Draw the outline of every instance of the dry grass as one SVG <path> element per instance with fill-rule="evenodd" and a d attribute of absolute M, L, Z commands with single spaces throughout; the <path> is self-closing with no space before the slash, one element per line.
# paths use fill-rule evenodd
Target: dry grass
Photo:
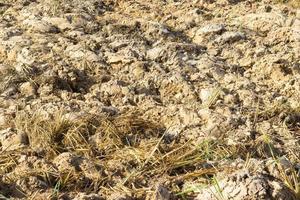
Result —
<path fill-rule="evenodd" d="M 242 154 L 243 149 L 236 146 L 226 146 L 224 140 L 206 140 L 196 146 L 190 141 L 183 140 L 179 137 L 172 141 L 167 140 L 168 131 L 158 124 L 140 119 L 131 114 L 118 117 L 94 116 L 85 116 L 77 120 L 69 121 L 62 110 L 51 116 L 44 115 L 40 112 L 29 114 L 22 112 L 18 113 L 15 120 L 16 130 L 27 133 L 31 149 L 42 150 L 41 157 L 49 161 L 50 165 L 46 167 L 36 167 L 19 177 L 12 176 L 9 183 L 11 184 L 20 178 L 24 178 L 33 176 L 38 177 L 47 183 L 49 187 L 57 190 L 56 196 L 65 191 L 97 191 L 100 187 L 102 193 L 107 196 L 117 191 L 141 199 L 154 195 L 156 182 L 164 182 L 173 192 L 181 192 L 179 183 L 188 180 L 198 179 L 200 177 L 209 177 L 220 171 L 225 171 L 227 166 L 207 165 L 208 161 L 218 162 L 224 160 L 233 159 Z M 69 171 L 59 172 L 55 167 L 49 168 L 53 159 L 62 152 L 70 152 L 75 155 L 92 161 L 99 168 L 101 176 L 93 178 L 87 178 L 84 171 Z M 2 154 L 1 165 L 1 174 L 12 172 L 17 165 L 16 158 L 19 153 Z M 88 141 L 92 137 L 96 137 L 98 142 Z"/>
<path fill-rule="evenodd" d="M 71 126 L 71 123 L 62 117 L 62 112 L 59 112 L 53 116 L 47 116 L 37 112 L 31 115 L 24 112 L 22 113 L 18 113 L 15 122 L 15 126 L 18 131 L 22 131 L 26 133 L 28 137 L 31 147 L 36 148 L 48 148 L 46 150 L 54 153 L 58 153 L 62 150 L 60 144 L 63 138 L 63 136 Z"/>
<path fill-rule="evenodd" d="M 285 185 L 293 191 L 298 199 L 300 198 L 300 185 L 299 172 L 296 168 L 292 167 L 288 170 L 278 161 L 281 156 L 286 156 L 291 163 L 298 163 L 300 154 L 298 148 L 299 141 L 297 133 L 300 129 L 299 123 L 300 115 L 300 104 L 292 106 L 287 103 L 275 103 L 271 104 L 266 104 L 263 109 L 258 109 L 257 114 L 257 120 L 266 120 L 272 123 L 277 124 L 279 133 L 275 134 L 269 133 L 262 133 L 255 141 L 255 150 L 256 148 L 260 158 L 271 158 L 273 159 L 277 169 L 279 172 L 279 177 Z M 280 141 L 285 145 L 278 148 L 278 143 Z M 290 141 L 293 141 L 293 145 L 289 145 Z"/>
<path fill-rule="evenodd" d="M 52 197 L 57 197 L 67 191 L 81 191 L 98 192 L 100 187 L 101 192 L 105 197 L 117 192 L 140 199 L 150 198 L 155 192 L 154 185 L 162 182 L 173 192 L 178 194 L 180 198 L 192 196 L 194 191 L 183 191 L 179 183 L 196 180 L 202 184 L 209 184 L 213 176 L 219 172 L 228 173 L 233 171 L 232 167 L 220 163 L 238 158 L 256 157 L 260 159 L 281 156 L 274 147 L 276 143 L 273 136 L 266 133 L 262 134 L 253 141 L 248 143 L 233 145 L 227 145 L 226 138 L 207 139 L 198 144 L 179 136 L 173 140 L 169 139 L 167 130 L 159 124 L 138 118 L 138 113 L 132 113 L 115 117 L 84 115 L 70 121 L 64 111 L 58 111 L 51 115 L 40 112 L 30 114 L 23 112 L 18 112 L 14 122 L 16 130 L 27 134 L 31 148 L 26 151 L 40 151 L 40 157 L 50 162 L 46 167 L 36 167 L 24 174 L 11 176 L 8 185 L 21 178 L 38 177 L 47 183 L 49 188 L 54 190 Z M 91 160 L 99 176 L 87 177 L 84 170 L 75 170 L 59 171 L 52 163 L 54 158 L 64 152 L 69 152 L 78 157 Z M 295 109 L 288 109 L 283 105 L 270 105 L 270 107 L 257 110 L 256 121 L 278 118 L 279 113 L 285 112 L 289 114 L 295 112 Z M 1 155 L 1 175 L 13 172 L 17 164 L 17 160 L 22 152 L 6 152 Z M 299 190 L 299 181 L 296 172 L 289 174 L 282 173 L 282 180 L 298 194 Z M 248 155 L 250 150 L 252 154 Z"/>
<path fill-rule="evenodd" d="M 17 159 L 19 158 L 20 154 L 20 152 L 15 152 L 9 153 L 5 152 L 1 152 L 0 157 L 0 174 L 5 174 L 13 170 L 14 168 L 17 164 Z"/>
<path fill-rule="evenodd" d="M 276 162 L 277 167 L 280 173 L 280 177 L 284 184 L 293 191 L 294 191 L 295 195 L 296 195 L 297 199 L 300 199 L 300 181 L 299 172 L 295 169 L 290 169 L 290 171 L 285 170 L 281 163 Z"/>

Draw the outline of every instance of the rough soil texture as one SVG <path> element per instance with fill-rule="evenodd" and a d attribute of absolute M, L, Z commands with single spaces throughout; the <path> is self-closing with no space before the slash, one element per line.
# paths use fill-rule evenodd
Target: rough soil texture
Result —
<path fill-rule="evenodd" d="M 165 0 L 0 0 L 0 142 L 1 146 L 0 163 L 0 199 L 72 199 L 83 200 L 102 199 L 115 200 L 138 199 L 159 200 L 182 199 L 208 200 L 229 199 L 293 200 L 300 198 L 300 21 L 300 10 L 287 4 L 264 0 Z"/>

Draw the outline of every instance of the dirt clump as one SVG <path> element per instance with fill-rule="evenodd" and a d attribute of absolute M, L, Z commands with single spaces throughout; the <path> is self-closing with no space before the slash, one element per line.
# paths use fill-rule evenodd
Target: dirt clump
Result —
<path fill-rule="evenodd" d="M 212 199 L 210 200 L 222 198 L 227 199 L 267 199 L 292 199 L 290 200 L 297 199 L 292 192 L 281 183 L 275 180 L 273 180 L 266 175 L 260 174 L 254 175 L 256 174 L 249 174 L 249 172 L 245 172 L 241 171 L 226 178 L 217 183 L 218 185 L 212 186 L 200 192 L 200 193 L 196 199 Z"/>

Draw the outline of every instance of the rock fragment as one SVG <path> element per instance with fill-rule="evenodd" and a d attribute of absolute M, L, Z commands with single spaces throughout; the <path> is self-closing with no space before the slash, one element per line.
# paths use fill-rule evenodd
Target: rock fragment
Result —
<path fill-rule="evenodd" d="M 75 173 L 80 171 L 83 172 L 84 176 L 92 180 L 95 180 L 101 176 L 100 172 L 96 169 L 96 167 L 93 162 L 83 157 L 80 157 L 68 152 L 64 152 L 56 157 L 53 161 L 53 162 L 60 172 L 71 172 Z"/>
<path fill-rule="evenodd" d="M 172 196 L 168 189 L 161 185 L 158 185 L 155 192 L 154 197 L 155 200 L 171 200 Z"/>
<path fill-rule="evenodd" d="M 201 43 L 206 42 L 212 38 L 216 35 L 218 35 L 225 31 L 225 26 L 222 24 L 209 24 L 201 28 L 196 31 L 194 37 L 193 36 L 193 41 L 197 44 L 203 44 Z"/>
<path fill-rule="evenodd" d="M 225 30 L 225 26 L 222 24 L 209 24 L 207 25 L 202 28 L 198 30 L 198 34 L 218 34 Z"/>
<path fill-rule="evenodd" d="M 74 198 L 74 200 L 104 200 L 103 196 L 102 198 L 101 195 L 97 194 L 92 194 L 81 193 L 77 194 Z"/>
<path fill-rule="evenodd" d="M 46 21 L 37 19 L 27 19 L 23 21 L 23 24 L 29 31 L 41 33 L 57 33 L 58 31 L 57 27 L 56 27 L 50 23 Z"/>
<path fill-rule="evenodd" d="M 273 29 L 275 29 L 284 26 L 286 18 L 280 13 L 276 12 L 265 12 L 261 13 L 253 13 L 242 16 L 237 18 L 235 22 L 236 25 L 241 25 L 249 29 L 254 31 L 258 31 L 262 33 L 265 33 Z"/>
<path fill-rule="evenodd" d="M 27 96 L 31 96 L 36 94 L 36 90 L 33 84 L 29 82 L 24 82 L 26 83 L 21 84 L 20 88 L 20 92 L 24 95 Z"/>
<path fill-rule="evenodd" d="M 240 32 L 225 32 L 225 33 L 218 37 L 215 41 L 215 43 L 220 44 L 229 43 L 233 43 L 246 38 L 244 34 Z"/>
<path fill-rule="evenodd" d="M 45 21 L 53 25 L 59 29 L 61 31 L 73 30 L 74 28 L 67 18 L 57 17 L 45 17 L 44 16 L 43 21 Z"/>
<path fill-rule="evenodd" d="M 148 50 L 147 52 L 147 56 L 150 60 L 157 61 L 162 55 L 164 51 L 162 47 L 155 47 L 153 48 Z"/>

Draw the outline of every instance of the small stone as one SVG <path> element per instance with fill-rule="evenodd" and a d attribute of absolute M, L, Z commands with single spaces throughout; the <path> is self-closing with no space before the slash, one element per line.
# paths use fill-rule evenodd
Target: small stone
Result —
<path fill-rule="evenodd" d="M 76 30 L 72 30 L 74 31 L 69 31 L 66 33 L 68 37 L 75 38 L 79 38 L 85 35 L 86 34 L 82 31 Z"/>
<path fill-rule="evenodd" d="M 105 199 L 98 194 L 93 194 L 79 193 L 79 195 L 78 193 L 74 199 L 75 200 L 103 200 Z"/>
<path fill-rule="evenodd" d="M 16 57 L 16 61 L 20 64 L 28 65 L 32 65 L 35 61 L 36 60 L 32 57 L 31 52 L 26 46 L 25 48 L 24 48 L 18 53 Z M 16 71 L 20 72 L 21 70 L 22 72 L 23 68 L 21 65 L 17 65 L 19 66 L 16 66 Z M 22 67 L 19 69 L 17 69 L 17 67 Z"/>
<path fill-rule="evenodd" d="M 20 92 L 24 95 L 27 96 L 31 96 L 36 94 L 36 90 L 34 86 L 30 82 L 26 82 L 22 84 L 21 84 L 20 88 Z"/>
<path fill-rule="evenodd" d="M 201 99 L 203 103 L 207 101 L 211 96 L 213 92 L 213 89 L 202 89 L 200 92 L 200 99 Z"/>
<path fill-rule="evenodd" d="M 85 49 L 80 46 L 82 45 L 70 45 L 65 49 L 67 50 L 65 50 L 68 55 L 73 59 L 78 59 L 76 58 L 80 59 L 84 57 L 85 55 L 84 50 Z"/>
<path fill-rule="evenodd" d="M 74 122 L 75 121 L 82 120 L 86 115 L 87 114 L 83 111 L 81 112 L 73 112 L 67 113 L 63 116 L 65 120 Z"/>
<path fill-rule="evenodd" d="M 244 34 L 240 32 L 227 32 L 218 37 L 215 41 L 216 43 L 220 43 L 224 44 L 225 43 L 233 43 L 242 39 L 245 39 L 246 38 Z"/>
<path fill-rule="evenodd" d="M 125 63 L 123 64 L 127 63 L 129 63 L 133 60 L 131 58 L 124 55 L 120 53 L 106 53 L 107 58 L 107 62 L 110 64 Z"/>
<path fill-rule="evenodd" d="M 53 164 L 57 167 L 60 172 L 71 171 L 82 171 L 85 177 L 91 179 L 91 180 L 95 180 L 99 179 L 101 175 L 99 171 L 97 170 L 95 165 L 92 161 L 85 158 L 74 155 L 73 154 L 68 152 L 64 152 L 56 157 L 53 161 Z"/>
<path fill-rule="evenodd" d="M 224 98 L 224 103 L 229 104 L 233 104 L 238 102 L 238 98 L 235 96 L 231 94 L 227 94 L 229 95 L 225 95 Z"/>
<path fill-rule="evenodd" d="M 112 194 L 106 199 L 109 200 L 125 200 L 129 199 L 127 195 L 126 194 L 118 193 L 120 192 L 116 192 Z"/>
<path fill-rule="evenodd" d="M 171 194 L 168 189 L 161 185 L 158 185 L 155 192 L 154 197 L 153 199 L 158 200 L 170 200 L 171 198 Z"/>
<path fill-rule="evenodd" d="M 55 158 L 54 157 L 53 163 L 58 169 L 58 170 L 62 172 L 65 171 L 76 171 L 74 164 L 74 160 L 77 158 L 74 155 L 68 152 L 63 152 L 65 153 L 62 153 Z"/>
<path fill-rule="evenodd" d="M 90 62 L 96 62 L 100 61 L 100 57 L 93 52 L 91 51 L 86 51 L 85 56 L 86 60 Z"/>
<path fill-rule="evenodd" d="M 117 115 L 119 111 L 117 108 L 110 106 L 103 106 L 102 108 L 102 112 L 104 112 L 110 115 L 111 116 Z"/>
<path fill-rule="evenodd" d="M 155 47 L 153 48 L 148 50 L 147 53 L 147 57 L 151 60 L 155 61 L 156 60 L 161 56 L 163 52 L 163 48 L 159 47 Z"/>
<path fill-rule="evenodd" d="M 222 24 L 209 24 L 198 30 L 198 34 L 212 34 L 210 33 L 218 34 L 225 30 L 225 26 Z"/>
<path fill-rule="evenodd" d="M 80 28 L 85 27 L 88 23 L 90 21 L 89 16 L 85 16 L 80 14 L 75 14 L 71 13 L 66 15 L 67 19 L 69 19 L 69 22 L 70 20 L 73 27 L 74 25 L 74 28 Z"/>
<path fill-rule="evenodd" d="M 200 109 L 198 112 L 198 115 L 204 120 L 206 120 L 210 118 L 211 114 L 212 114 L 210 109 L 206 108 L 202 108 L 204 109 Z"/>
<path fill-rule="evenodd" d="M 23 25 L 29 30 L 33 32 L 44 33 L 57 33 L 58 31 L 57 27 L 54 26 L 48 22 L 44 21 L 45 20 L 31 19 L 27 19 L 23 21 Z"/>
<path fill-rule="evenodd" d="M 200 44 L 204 42 L 208 39 L 208 37 L 213 35 L 216 34 L 220 34 L 225 31 L 225 29 L 224 25 L 220 24 L 209 24 L 197 30 L 196 30 L 195 34 L 193 38 L 193 40 L 196 44 Z"/>
<path fill-rule="evenodd" d="M 138 65 L 135 65 L 134 69 L 132 71 L 133 75 L 137 78 L 140 79 L 138 78 L 143 78 L 144 74 L 145 76 L 145 71 L 142 66 L 141 64 L 136 64 Z"/>
<path fill-rule="evenodd" d="M 84 173 L 85 177 L 86 177 L 92 180 L 99 180 L 101 178 L 101 174 L 98 170 L 94 162 L 89 159 L 83 158 L 78 158 L 78 166 L 83 173 Z"/>
<path fill-rule="evenodd" d="M 74 28 L 74 27 L 66 18 L 54 17 L 44 17 L 43 20 L 53 25 L 62 31 L 69 30 L 73 30 Z"/>

